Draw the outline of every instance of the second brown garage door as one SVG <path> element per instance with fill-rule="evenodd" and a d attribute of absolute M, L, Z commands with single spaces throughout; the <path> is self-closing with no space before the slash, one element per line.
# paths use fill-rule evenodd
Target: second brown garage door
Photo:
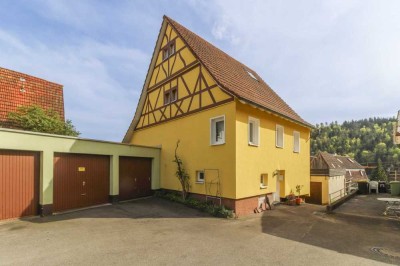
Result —
<path fill-rule="evenodd" d="M 90 155 L 82 154 L 70 154 L 56 153 L 54 159 L 54 195 L 53 208 L 55 212 L 63 211 L 70 209 L 79 208 L 106 203 L 109 201 L 110 165 L 110 161 L 109 156 Z"/>
<path fill-rule="evenodd" d="M 148 196 L 152 194 L 151 185 L 151 173 L 152 159 L 147 158 L 127 157 L 120 157 L 119 166 L 119 200 L 128 200 L 136 198 Z"/>

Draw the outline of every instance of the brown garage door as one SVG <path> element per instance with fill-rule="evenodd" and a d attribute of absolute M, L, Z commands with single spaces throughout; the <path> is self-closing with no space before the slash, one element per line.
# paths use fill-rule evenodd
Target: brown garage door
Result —
<path fill-rule="evenodd" d="M 152 194 L 151 185 L 151 170 L 152 160 L 148 158 L 126 157 L 120 157 L 119 166 L 119 200 L 127 200 L 142 197 L 148 196 Z"/>
<path fill-rule="evenodd" d="M 310 197 L 307 198 L 307 202 L 309 203 L 318 204 L 322 204 L 322 183 L 320 182 L 310 182 Z"/>
<path fill-rule="evenodd" d="M 54 194 L 53 207 L 55 212 L 107 203 L 109 198 L 109 187 L 110 165 L 109 156 L 105 156 L 77 154 L 68 154 L 56 153 L 54 159 Z"/>
<path fill-rule="evenodd" d="M 39 197 L 39 175 L 40 167 L 39 163 L 40 159 L 39 154 L 35 152 L 17 151 L 0 150 L 0 220 L 25 216 L 35 215 L 38 213 Z"/>

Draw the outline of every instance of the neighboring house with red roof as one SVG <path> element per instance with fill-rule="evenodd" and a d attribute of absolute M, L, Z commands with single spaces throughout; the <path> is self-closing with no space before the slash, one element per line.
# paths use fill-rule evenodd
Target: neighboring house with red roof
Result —
<path fill-rule="evenodd" d="M 328 204 L 332 198 L 336 200 L 350 192 L 351 188 L 356 182 L 365 181 L 369 181 L 365 168 L 353 159 L 347 156 L 342 156 L 325 152 L 320 152 L 315 156 L 311 157 L 311 179 L 310 177 L 311 185 L 311 201 L 315 203 Z"/>
<path fill-rule="evenodd" d="M 165 15 L 159 34 L 136 111 L 123 142 L 141 145 L 162 146 L 161 180 L 158 188 L 170 190 L 182 190 L 176 175 L 176 164 L 173 162 L 177 141 L 181 141 L 177 150 L 190 177 L 191 194 L 199 198 L 218 200 L 235 211 L 238 216 L 252 212 L 264 201 L 267 194 L 274 201 L 279 201 L 295 190 L 298 184 L 301 188 L 301 195 L 309 195 L 310 171 L 310 131 L 312 126 L 301 117 L 273 90 L 264 81 L 257 72 L 243 64 L 175 21 Z"/>
<path fill-rule="evenodd" d="M 11 127 L 10 123 L 8 121 L 8 112 L 15 112 L 19 107 L 24 106 L 36 105 L 41 107 L 46 110 L 51 109 L 58 113 L 61 119 L 65 121 L 64 111 L 63 90 L 63 86 L 55 83 L 51 82 L 32 76 L 4 68 L 0 68 L 0 127 Z"/>

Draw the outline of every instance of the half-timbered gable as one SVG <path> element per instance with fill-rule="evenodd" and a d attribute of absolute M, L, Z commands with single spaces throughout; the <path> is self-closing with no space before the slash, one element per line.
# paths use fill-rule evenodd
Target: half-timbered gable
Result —
<path fill-rule="evenodd" d="M 146 90 L 146 95 L 140 116 L 134 130 L 137 130 L 209 108 L 233 100 L 233 97 L 219 88 L 215 81 L 196 56 L 192 52 L 190 48 L 169 23 L 165 22 L 166 24 L 159 37 L 160 45 L 155 54 L 155 63 L 148 76 L 150 80 L 144 90 Z"/>

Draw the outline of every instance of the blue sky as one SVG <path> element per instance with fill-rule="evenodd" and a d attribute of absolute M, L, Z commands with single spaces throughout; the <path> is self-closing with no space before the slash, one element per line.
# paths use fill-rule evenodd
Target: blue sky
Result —
<path fill-rule="evenodd" d="M 392 118 L 400 107 L 400 1 L 369 1 L 365 0 L 321 1 L 302 0 L 284 1 L 196 1 L 158 1 L 154 0 L 132 1 L 66 1 L 56 0 L 12 1 L 2 0 L 0 11 L 0 66 L 46 79 L 64 85 L 65 110 L 67 118 L 72 120 L 82 137 L 107 140 L 120 141 L 126 132 L 135 110 L 164 14 L 169 16 L 258 72 L 269 85 L 299 114 L 306 120 L 312 123 L 349 120 L 376 116 Z"/>

